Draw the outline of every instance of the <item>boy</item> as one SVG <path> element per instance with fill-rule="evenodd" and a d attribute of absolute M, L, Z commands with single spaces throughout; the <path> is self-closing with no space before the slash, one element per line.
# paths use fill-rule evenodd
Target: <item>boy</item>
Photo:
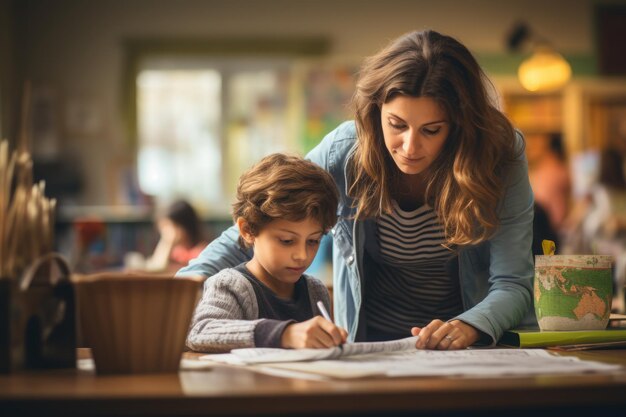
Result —
<path fill-rule="evenodd" d="M 322 348 L 335 346 L 345 342 L 347 335 L 345 330 L 316 314 L 316 303 L 321 300 L 327 309 L 330 304 L 329 295 L 324 285 L 318 280 L 303 274 L 316 255 L 321 238 L 336 222 L 338 194 L 334 181 L 326 171 L 314 164 L 301 158 L 282 154 L 274 154 L 264 158 L 241 177 L 237 188 L 237 200 L 233 207 L 233 218 L 240 232 L 239 243 L 242 249 L 252 248 L 254 253 L 251 260 L 236 267 L 225 269 L 206 280 L 203 296 L 196 309 L 187 339 L 187 346 L 196 351 L 221 352 L 244 347 Z"/>

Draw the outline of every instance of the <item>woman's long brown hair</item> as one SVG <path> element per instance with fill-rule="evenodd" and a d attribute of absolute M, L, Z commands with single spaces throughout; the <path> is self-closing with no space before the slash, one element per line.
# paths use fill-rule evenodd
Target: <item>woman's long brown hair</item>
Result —
<path fill-rule="evenodd" d="M 499 224 L 497 209 L 505 191 L 503 165 L 515 160 L 523 150 L 515 148 L 515 133 L 510 122 L 491 102 L 486 87 L 488 80 L 469 50 L 455 39 L 432 31 L 409 33 L 399 38 L 375 55 L 366 59 L 361 69 L 352 103 L 355 113 L 358 145 L 351 161 L 351 185 L 348 193 L 357 201 L 357 219 L 374 217 L 391 212 L 392 199 L 396 192 L 400 172 L 385 146 L 381 123 L 381 106 L 398 95 L 433 98 L 447 114 L 450 125 L 449 135 L 440 154 L 427 170 L 425 200 L 434 208 L 446 234 L 446 245 L 478 244 L 492 236 Z"/>

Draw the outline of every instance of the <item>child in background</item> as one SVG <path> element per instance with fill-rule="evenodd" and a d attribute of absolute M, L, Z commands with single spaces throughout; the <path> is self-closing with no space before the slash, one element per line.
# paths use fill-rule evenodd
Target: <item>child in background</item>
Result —
<path fill-rule="evenodd" d="M 196 258 L 205 247 L 207 243 L 203 237 L 201 223 L 193 207 L 186 200 L 178 200 L 170 205 L 165 216 L 158 220 L 158 227 L 160 232 L 161 238 L 154 255 L 157 255 L 157 251 L 162 248 L 162 257 L 166 259 L 163 263 L 166 270 L 171 271 L 175 271 L 188 264 L 190 260 Z"/>
<path fill-rule="evenodd" d="M 159 217 L 156 222 L 160 237 L 155 249 L 151 256 L 146 259 L 138 252 L 131 252 L 125 256 L 125 268 L 133 270 L 140 270 L 154 272 L 174 272 L 188 264 L 190 260 L 196 258 L 205 247 L 207 243 L 203 236 L 201 223 L 195 210 L 191 204 L 184 200 L 178 200 L 169 205 L 165 213 Z"/>
<path fill-rule="evenodd" d="M 335 223 L 338 200 L 338 192 L 331 176 L 320 167 L 301 158 L 279 154 L 273 154 L 263 159 L 240 177 L 237 190 L 236 202 L 233 206 L 233 218 L 240 232 L 239 243 L 243 251 L 252 248 L 252 259 L 233 268 L 225 269 L 206 280 L 203 296 L 195 312 L 186 343 L 193 350 L 207 352 L 222 352 L 245 347 L 320 348 L 336 346 L 346 341 L 347 332 L 317 314 L 316 303 L 321 300 L 328 310 L 330 306 L 328 291 L 321 281 L 303 274 L 315 257 L 322 237 Z"/>

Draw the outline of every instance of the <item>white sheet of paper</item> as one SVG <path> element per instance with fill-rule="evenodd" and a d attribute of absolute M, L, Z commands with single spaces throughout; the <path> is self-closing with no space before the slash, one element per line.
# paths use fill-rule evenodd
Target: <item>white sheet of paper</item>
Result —
<path fill-rule="evenodd" d="M 385 374 L 389 376 L 500 376 L 514 375 L 518 376 L 544 374 L 573 374 L 589 372 L 612 372 L 620 370 L 622 366 L 584 360 L 574 357 L 557 356 L 545 350 L 529 349 L 490 349 L 488 350 L 466 350 L 446 352 L 438 351 L 422 351 L 418 356 L 394 363 Z"/>
<path fill-rule="evenodd" d="M 384 354 L 375 354 L 349 357 L 338 360 L 327 360 L 311 362 L 279 363 L 264 366 L 302 372 L 307 372 L 337 378 L 354 378 L 381 375 L 392 377 L 415 376 L 451 376 L 476 377 L 528 376 L 542 374 L 576 374 L 594 372 L 612 373 L 623 368 L 619 365 L 615 365 L 583 360 L 573 357 L 557 356 L 543 350 L 529 349 L 474 349 L 455 351 L 431 351 L 423 350 Z"/>
<path fill-rule="evenodd" d="M 230 354 L 216 354 L 204 355 L 199 358 L 202 360 L 209 360 L 217 362 L 240 365 L 244 364 L 277 363 L 305 361 L 315 361 L 327 359 L 333 359 L 373 353 L 380 354 L 403 351 L 416 351 L 415 347 L 418 337 L 410 337 L 402 339 L 382 342 L 369 342 L 349 343 L 345 344 L 341 347 L 337 347 L 325 349 L 291 349 L 269 348 L 245 348 L 232 350 Z"/>

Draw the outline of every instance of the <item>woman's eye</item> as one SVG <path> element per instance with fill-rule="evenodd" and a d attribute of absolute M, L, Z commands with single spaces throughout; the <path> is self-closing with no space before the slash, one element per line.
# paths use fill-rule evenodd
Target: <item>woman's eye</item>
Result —
<path fill-rule="evenodd" d="M 316 239 L 312 239 L 308 241 L 308 244 L 311 246 L 316 246 L 320 244 L 320 240 Z"/>
<path fill-rule="evenodd" d="M 405 126 L 405 125 L 401 123 L 397 123 L 390 120 L 389 119 L 388 124 L 392 129 L 399 130 L 403 129 Z"/>
<path fill-rule="evenodd" d="M 437 134 L 442 129 L 439 127 L 435 129 L 431 129 L 425 128 L 423 130 L 426 135 L 433 136 Z"/>
<path fill-rule="evenodd" d="M 279 239 L 280 243 L 284 245 L 291 245 L 293 242 L 293 240 L 291 239 Z"/>

